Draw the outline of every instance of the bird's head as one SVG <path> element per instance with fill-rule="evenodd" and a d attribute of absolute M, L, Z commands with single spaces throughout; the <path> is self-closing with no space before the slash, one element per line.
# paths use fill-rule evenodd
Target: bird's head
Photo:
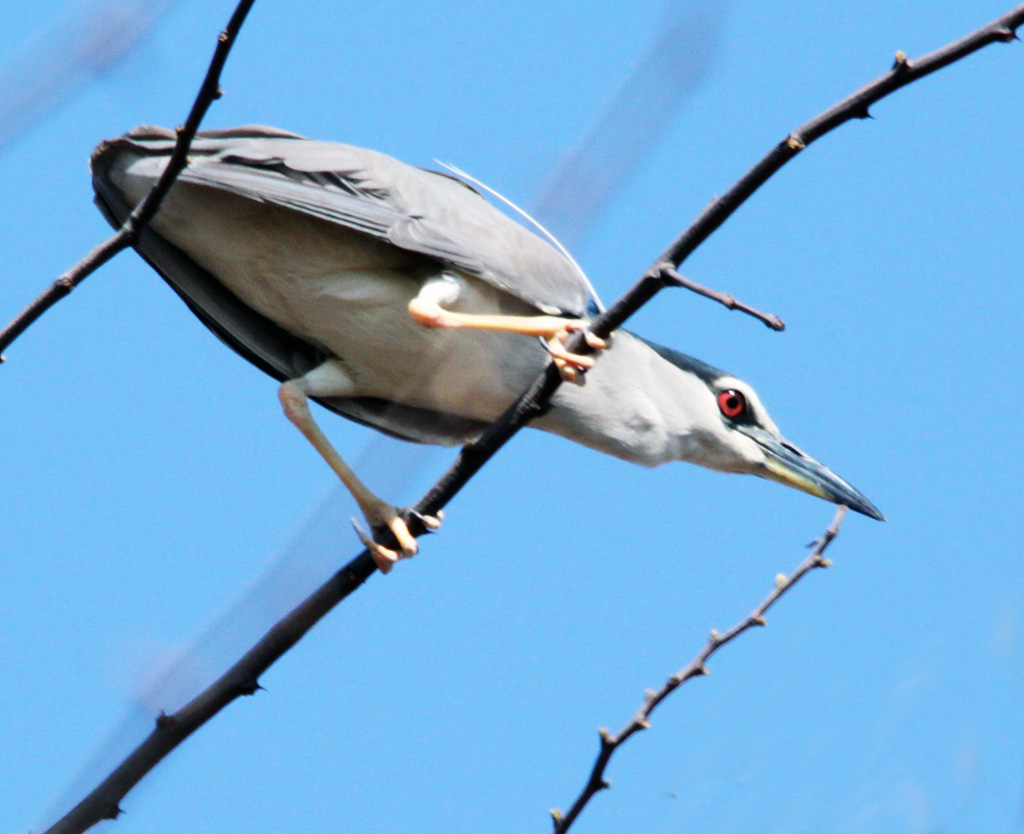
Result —
<path fill-rule="evenodd" d="M 698 402 L 691 402 L 687 410 L 688 430 L 682 441 L 681 458 L 720 471 L 753 474 L 803 491 L 851 509 L 878 520 L 885 520 L 883 515 L 866 496 L 819 462 L 785 439 L 771 418 L 752 387 L 738 378 L 693 358 L 661 346 L 648 343 L 664 358 L 695 378 L 690 388 L 696 391 Z"/>

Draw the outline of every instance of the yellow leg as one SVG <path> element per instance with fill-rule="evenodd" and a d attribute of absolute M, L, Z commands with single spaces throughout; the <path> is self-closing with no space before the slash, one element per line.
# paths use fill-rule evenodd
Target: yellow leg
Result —
<path fill-rule="evenodd" d="M 400 545 L 401 553 L 370 539 L 361 536 L 382 573 L 387 573 L 399 558 L 414 555 L 418 549 L 417 543 L 395 507 L 376 496 L 358 477 L 336 450 L 314 420 L 308 404 L 306 378 L 284 382 L 279 389 L 279 397 L 286 416 L 302 433 L 320 454 L 337 475 L 353 497 L 372 531 L 376 535 L 388 528 Z M 436 529 L 440 523 L 439 519 L 428 517 L 423 519 L 429 528 Z"/>
<path fill-rule="evenodd" d="M 586 330 L 586 320 L 544 315 L 532 316 L 519 316 L 461 313 L 448 310 L 441 306 L 441 301 L 450 301 L 457 297 L 448 287 L 447 283 L 432 282 L 425 285 L 421 293 L 409 302 L 408 311 L 414 320 L 425 327 L 451 329 L 463 328 L 500 331 L 539 337 L 544 339 L 552 357 L 565 379 L 572 381 L 579 381 L 578 370 L 588 370 L 594 366 L 593 356 L 571 353 L 565 349 L 564 342 L 572 331 Z M 586 336 L 588 345 L 595 351 L 609 347 L 606 341 L 588 332 Z M 442 284 L 441 292 L 435 289 Z"/>

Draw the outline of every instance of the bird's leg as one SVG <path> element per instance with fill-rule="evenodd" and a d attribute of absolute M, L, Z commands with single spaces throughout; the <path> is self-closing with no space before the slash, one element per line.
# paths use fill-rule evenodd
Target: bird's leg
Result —
<path fill-rule="evenodd" d="M 343 459 L 316 423 L 308 406 L 308 396 L 350 396 L 353 392 L 352 380 L 338 360 L 329 360 L 302 377 L 284 382 L 279 389 L 279 397 L 286 416 L 304 435 L 338 476 L 355 500 L 374 535 L 378 535 L 385 529 L 389 529 L 399 544 L 401 553 L 368 538 L 361 537 L 382 573 L 387 573 L 398 559 L 416 554 L 417 543 L 395 506 L 380 499 L 363 483 Z M 424 516 L 424 523 L 431 529 L 435 529 L 441 524 L 439 519 Z"/>
<path fill-rule="evenodd" d="M 535 336 L 542 338 L 564 378 L 573 381 L 577 380 L 579 370 L 588 370 L 594 366 L 594 357 L 573 353 L 565 349 L 565 342 L 571 332 L 585 330 L 588 324 L 587 320 L 545 315 L 530 316 L 462 313 L 445 309 L 444 305 L 453 303 L 459 296 L 459 283 L 449 276 L 429 280 L 408 304 L 408 311 L 414 320 L 425 327 L 450 329 L 463 328 L 500 331 Z M 608 342 L 587 331 L 586 336 L 588 345 L 595 351 L 607 348 Z"/>

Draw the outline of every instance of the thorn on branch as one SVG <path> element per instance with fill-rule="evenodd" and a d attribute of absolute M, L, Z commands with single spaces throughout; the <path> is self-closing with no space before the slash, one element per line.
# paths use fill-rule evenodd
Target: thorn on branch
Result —
<path fill-rule="evenodd" d="M 786 144 L 789 149 L 798 152 L 806 148 L 805 142 L 796 134 L 790 134 L 786 141 Z"/>
<path fill-rule="evenodd" d="M 164 730 L 174 725 L 175 721 L 174 717 L 167 715 L 162 709 L 155 720 L 156 730 Z"/>
<path fill-rule="evenodd" d="M 116 803 L 105 812 L 101 818 L 103 819 L 116 820 L 120 815 L 124 813 L 122 809 Z"/>
<path fill-rule="evenodd" d="M 655 708 L 677 688 L 691 678 L 710 673 L 704 663 L 720 646 L 744 632 L 749 626 L 766 624 L 763 614 L 822 558 L 822 553 L 838 532 L 839 525 L 846 511 L 846 507 L 839 507 L 831 524 L 819 541 L 820 549 L 806 556 L 789 578 L 781 573 L 776 576 L 776 587 L 745 618 L 722 634 L 712 629 L 709 640 L 689 664 L 670 676 L 663 687 L 656 692 L 645 690 L 645 703 L 617 737 L 609 737 L 607 729 L 600 729 L 602 748 L 583 789 L 571 807 L 568 822 L 554 812 L 555 834 L 564 834 L 581 811 L 595 794 L 610 785 L 603 778 L 606 767 L 620 745 L 624 744 L 637 732 L 650 727 L 649 717 Z"/>
<path fill-rule="evenodd" d="M 907 71 L 910 67 L 910 62 L 906 54 L 901 50 L 895 52 L 894 58 L 894 62 L 892 66 L 892 71 Z"/>
<path fill-rule="evenodd" d="M 598 786 L 600 790 L 606 790 L 611 788 L 611 784 L 609 780 L 602 779 Z"/>
<path fill-rule="evenodd" d="M 213 95 L 214 100 L 218 100 L 224 96 L 224 90 L 219 84 L 216 90 Z"/>
<path fill-rule="evenodd" d="M 831 559 L 825 558 L 819 558 L 816 563 L 817 567 L 826 568 L 830 567 L 833 563 Z"/>
<path fill-rule="evenodd" d="M 236 690 L 239 695 L 246 696 L 254 695 L 258 691 L 266 691 L 259 683 L 257 679 L 249 678 L 239 682 L 236 687 Z"/>
<path fill-rule="evenodd" d="M 550 815 L 556 827 L 560 826 L 564 818 L 562 813 L 559 809 L 555 808 L 550 810 Z"/>
<path fill-rule="evenodd" d="M 998 42 L 1009 43 L 1016 40 L 1020 40 L 1019 36 L 1017 35 L 1016 30 L 1009 27 L 1001 27 L 993 30 L 993 35 Z"/>

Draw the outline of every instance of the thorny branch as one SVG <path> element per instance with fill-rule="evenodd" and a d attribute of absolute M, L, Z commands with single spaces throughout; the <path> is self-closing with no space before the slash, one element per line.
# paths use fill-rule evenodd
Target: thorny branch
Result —
<path fill-rule="evenodd" d="M 594 795 L 611 786 L 604 777 L 608 763 L 618 748 L 635 734 L 650 727 L 650 716 L 662 701 L 690 679 L 708 674 L 706 663 L 716 652 L 748 629 L 766 624 L 765 615 L 773 605 L 810 571 L 830 566 L 831 562 L 824 557 L 824 552 L 837 535 L 847 508 L 841 506 L 823 535 L 814 544 L 813 549 L 790 576 L 778 575 L 773 589 L 749 615 L 723 634 L 713 630 L 704 646 L 689 663 L 670 677 L 658 691 L 647 690 L 644 702 L 632 719 L 615 735 L 603 728 L 599 730 L 600 749 L 587 782 L 568 812 L 564 815 L 557 809 L 551 812 L 554 825 L 554 834 L 565 834 Z"/>
<path fill-rule="evenodd" d="M 7 347 L 51 306 L 67 295 L 84 279 L 118 253 L 134 243 L 139 233 L 155 215 L 177 177 L 187 164 L 187 154 L 202 120 L 212 103 L 221 95 L 220 76 L 239 32 L 255 0 L 240 0 L 224 30 L 220 32 L 210 64 L 184 125 L 177 129 L 177 140 L 170 160 L 162 175 L 116 233 L 95 248 L 53 284 L 0 333 L 0 352 Z M 160 759 L 182 739 L 184 734 L 155 758 L 140 760 L 138 750 L 96 789 L 51 828 L 51 832 L 78 832 L 86 830 L 102 820 L 116 818 L 120 812 L 118 802 Z M 169 740 L 175 738 L 174 722 L 162 715 L 157 722 L 157 729 Z"/>
<path fill-rule="evenodd" d="M 714 202 L 674 241 L 643 277 L 589 328 L 598 336 L 607 337 L 663 288 L 677 285 L 676 268 L 767 180 L 804 147 L 850 119 L 867 117 L 869 106 L 895 90 L 992 43 L 1015 40 L 1015 30 L 1024 23 L 1024 4 L 975 32 L 914 62 L 899 52 L 891 70 L 791 133 L 733 186 Z M 99 786 L 46 834 L 82 832 L 100 820 L 118 816 L 119 802 L 136 783 L 184 739 L 236 698 L 258 690 L 258 677 L 305 635 L 318 621 L 370 577 L 377 567 L 365 549 L 279 622 L 218 680 L 173 715 L 161 715 L 153 731 Z M 416 513 L 436 515 L 510 438 L 533 417 L 544 411 L 562 379 L 552 363 L 477 442 L 465 448 L 452 466 L 409 513 L 410 528 L 418 535 L 426 532 Z M 583 334 L 576 334 L 567 344 L 570 350 L 587 352 Z M 0 333 L 0 349 L 8 344 Z M 730 641 L 738 632 L 724 635 Z"/>
<path fill-rule="evenodd" d="M 0 362 L 4 361 L 3 351 L 51 307 L 69 294 L 87 277 L 117 254 L 135 243 L 139 233 L 155 215 L 178 175 L 185 167 L 191 143 L 209 107 L 221 94 L 219 83 L 221 73 L 240 29 L 255 0 L 240 0 L 225 29 L 219 34 L 216 48 L 204 79 L 184 125 L 177 129 L 177 141 L 168 165 L 149 193 L 136 207 L 116 233 L 95 247 L 81 260 L 61 276 L 0 332 Z"/>

